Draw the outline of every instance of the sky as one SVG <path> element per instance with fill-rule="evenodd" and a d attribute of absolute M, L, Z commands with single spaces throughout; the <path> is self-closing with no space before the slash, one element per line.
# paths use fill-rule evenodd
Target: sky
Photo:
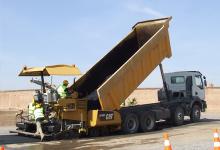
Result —
<path fill-rule="evenodd" d="M 173 17 L 170 23 L 169 31 L 172 50 L 172 57 L 163 61 L 164 72 L 169 72 L 187 70 L 200 70 L 207 78 L 208 83 L 212 83 L 217 86 L 220 86 L 220 27 L 220 9 L 219 11 L 220 1 L 216 0 L 204 1 L 206 0 L 186 0 L 182 1 L 172 0 L 111 0 L 95 0 L 91 1 L 87 0 L 46 0 L 0 0 L 0 90 L 8 90 L 29 89 L 35 87 L 28 81 L 32 78 L 26 77 L 17 77 L 23 66 L 42 66 L 58 64 L 76 64 L 80 69 L 83 74 L 108 52 L 122 39 L 130 32 L 133 25 L 137 22 L 145 20 L 171 16 Z M 161 87 L 162 85 L 160 73 L 157 67 L 152 73 L 139 87 Z M 64 77 L 54 77 L 54 82 L 57 84 L 62 81 Z M 74 77 L 67 77 L 71 81 Z"/>

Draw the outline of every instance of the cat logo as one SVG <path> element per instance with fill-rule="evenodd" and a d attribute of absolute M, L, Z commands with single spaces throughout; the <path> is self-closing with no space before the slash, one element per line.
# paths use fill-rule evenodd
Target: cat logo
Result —
<path fill-rule="evenodd" d="M 98 114 L 98 116 L 101 121 L 114 120 L 114 112 L 112 111 L 99 111 Z"/>

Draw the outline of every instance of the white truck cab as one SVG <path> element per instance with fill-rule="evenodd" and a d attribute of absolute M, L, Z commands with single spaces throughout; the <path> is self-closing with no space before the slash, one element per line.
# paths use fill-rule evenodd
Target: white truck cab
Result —
<path fill-rule="evenodd" d="M 198 71 L 182 71 L 178 72 L 166 73 L 164 74 L 166 83 L 169 91 L 172 91 L 172 97 L 185 97 L 189 96 L 193 97 L 197 97 L 202 100 L 205 100 L 205 92 L 206 80 L 205 76 L 204 76 Z"/>

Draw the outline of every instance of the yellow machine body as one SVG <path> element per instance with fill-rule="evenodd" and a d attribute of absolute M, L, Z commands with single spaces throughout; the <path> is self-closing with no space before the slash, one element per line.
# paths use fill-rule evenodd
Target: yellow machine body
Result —
<path fill-rule="evenodd" d="M 67 99 L 60 99 L 57 104 L 53 105 L 57 108 L 55 110 L 57 111 L 58 117 L 59 119 L 64 120 L 69 120 L 81 122 L 84 122 L 86 127 L 90 128 L 91 127 L 95 127 L 106 126 L 111 125 L 116 126 L 121 124 L 121 120 L 120 113 L 116 111 L 112 111 L 92 110 L 87 111 L 87 102 L 89 102 L 85 99 L 73 99 L 69 98 Z"/>

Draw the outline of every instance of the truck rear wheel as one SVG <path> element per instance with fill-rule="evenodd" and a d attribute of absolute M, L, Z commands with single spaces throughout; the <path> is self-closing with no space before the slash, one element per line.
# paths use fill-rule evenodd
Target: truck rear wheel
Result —
<path fill-rule="evenodd" d="M 194 105 L 192 108 L 191 115 L 190 113 L 190 118 L 191 122 L 196 122 L 200 121 L 201 111 L 200 107 L 198 105 Z"/>
<path fill-rule="evenodd" d="M 124 133 L 129 134 L 136 133 L 138 131 L 139 125 L 139 121 L 137 115 L 133 113 L 127 113 L 129 114 L 125 115 L 125 118 L 122 123 L 122 129 Z"/>
<path fill-rule="evenodd" d="M 154 129 L 156 124 L 154 115 L 152 113 L 148 112 L 143 112 L 145 113 L 141 114 L 140 119 L 139 123 L 140 121 L 140 130 L 144 132 L 151 131 Z"/>
<path fill-rule="evenodd" d="M 175 110 L 175 111 L 173 115 L 172 120 L 174 124 L 174 125 L 178 126 L 183 124 L 184 120 L 184 111 L 182 107 L 177 107 Z"/>

